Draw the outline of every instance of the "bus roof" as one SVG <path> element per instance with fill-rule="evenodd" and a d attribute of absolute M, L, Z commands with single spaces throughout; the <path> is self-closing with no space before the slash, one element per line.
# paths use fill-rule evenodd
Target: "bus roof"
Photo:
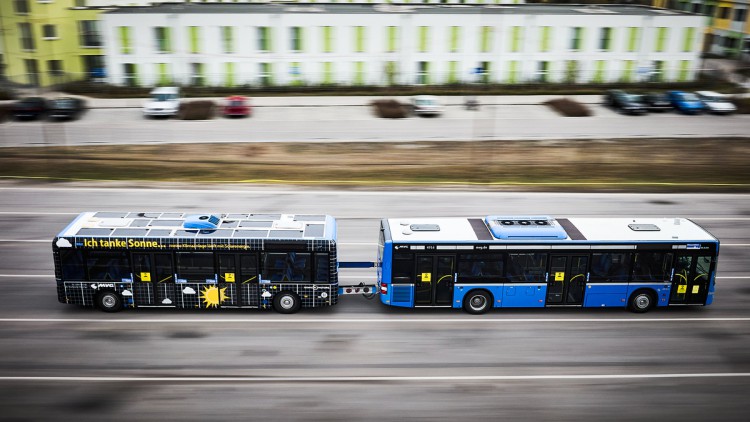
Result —
<path fill-rule="evenodd" d="M 476 243 L 480 242 L 501 244 L 538 243 L 572 244 L 579 243 L 673 243 L 696 242 L 719 242 L 711 234 L 690 220 L 682 218 L 553 218 L 545 216 L 488 216 L 484 218 L 413 218 L 384 220 L 390 231 L 391 239 L 397 243 Z"/>
<path fill-rule="evenodd" d="M 335 219 L 327 215 L 261 214 L 235 213 L 215 214 L 190 212 L 83 212 L 60 233 L 58 237 L 136 238 L 153 239 L 159 238 L 200 239 L 223 238 L 230 239 L 335 240 L 336 236 Z"/>

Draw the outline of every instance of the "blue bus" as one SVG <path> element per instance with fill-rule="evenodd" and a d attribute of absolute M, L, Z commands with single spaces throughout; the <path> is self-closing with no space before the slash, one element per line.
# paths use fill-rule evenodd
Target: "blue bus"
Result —
<path fill-rule="evenodd" d="M 385 219 L 381 221 L 378 251 L 378 279 L 381 301 L 389 306 L 462 308 L 469 314 L 482 314 L 493 308 L 542 307 L 625 307 L 640 314 L 655 307 L 709 305 L 713 301 L 719 240 L 690 220 L 681 218 L 556 218 L 545 216 L 487 216 L 483 218 L 431 218 Z"/>
<path fill-rule="evenodd" d="M 126 308 L 144 308 L 153 307 L 193 309 L 238 308 L 274 309 L 282 313 L 294 313 L 300 309 L 335 305 L 338 299 L 338 272 L 335 218 L 324 215 L 258 214 L 195 214 L 180 212 L 82 212 L 52 240 L 58 301 L 64 303 L 97 308 L 107 312 L 114 312 Z"/>

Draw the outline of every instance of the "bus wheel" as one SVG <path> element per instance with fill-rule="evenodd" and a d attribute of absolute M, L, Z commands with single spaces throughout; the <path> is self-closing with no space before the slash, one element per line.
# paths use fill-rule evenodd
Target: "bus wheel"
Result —
<path fill-rule="evenodd" d="M 481 290 L 475 290 L 468 293 L 465 297 L 463 303 L 463 307 L 465 311 L 471 314 L 485 314 L 492 306 L 493 300 L 491 296 L 488 292 Z"/>
<path fill-rule="evenodd" d="M 98 308 L 105 312 L 116 312 L 122 309 L 122 301 L 120 297 L 117 293 L 111 291 L 107 291 L 102 293 L 97 296 L 96 300 L 96 304 Z"/>
<path fill-rule="evenodd" d="M 275 310 L 280 313 L 285 314 L 290 314 L 295 313 L 299 311 L 301 307 L 301 302 L 299 297 L 295 293 L 287 291 L 282 291 L 275 295 L 273 305 Z"/>
<path fill-rule="evenodd" d="M 630 298 L 629 303 L 629 308 L 632 312 L 637 313 L 644 313 L 651 309 L 655 304 L 655 300 L 653 295 L 649 292 L 645 290 L 640 290 L 633 293 Z"/>

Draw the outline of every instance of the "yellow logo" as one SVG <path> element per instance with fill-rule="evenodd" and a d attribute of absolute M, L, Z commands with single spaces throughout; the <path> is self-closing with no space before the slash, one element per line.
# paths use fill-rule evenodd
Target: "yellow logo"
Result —
<path fill-rule="evenodd" d="M 215 286 L 205 286 L 201 292 L 200 297 L 203 301 L 206 308 L 214 307 L 215 308 L 219 306 L 222 302 L 229 298 L 229 297 L 225 295 L 226 288 L 219 289 Z"/>

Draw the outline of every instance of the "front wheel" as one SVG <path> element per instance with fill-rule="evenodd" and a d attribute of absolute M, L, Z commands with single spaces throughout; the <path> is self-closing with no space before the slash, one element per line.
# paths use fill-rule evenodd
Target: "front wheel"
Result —
<path fill-rule="evenodd" d="M 105 312 L 111 313 L 120 311 L 122 308 L 122 300 L 118 294 L 114 292 L 108 291 L 109 292 L 104 292 L 98 295 L 96 299 L 96 304 L 98 308 Z"/>
<path fill-rule="evenodd" d="M 274 298 L 273 306 L 276 311 L 283 314 L 291 314 L 295 313 L 299 311 L 301 307 L 301 301 L 299 297 L 295 293 L 286 291 L 282 291 L 277 294 Z"/>
<path fill-rule="evenodd" d="M 637 313 L 644 313 L 650 310 L 655 304 L 655 300 L 652 294 L 646 291 L 636 291 L 631 297 L 629 303 L 629 308 L 632 312 Z"/>
<path fill-rule="evenodd" d="M 463 303 L 463 307 L 466 312 L 472 314 L 483 314 L 489 311 L 492 306 L 493 301 L 491 296 L 488 292 L 480 290 L 471 291 L 471 292 L 465 296 Z"/>

